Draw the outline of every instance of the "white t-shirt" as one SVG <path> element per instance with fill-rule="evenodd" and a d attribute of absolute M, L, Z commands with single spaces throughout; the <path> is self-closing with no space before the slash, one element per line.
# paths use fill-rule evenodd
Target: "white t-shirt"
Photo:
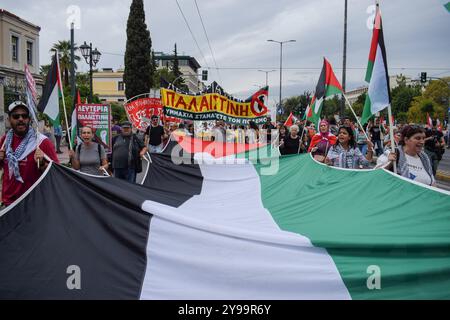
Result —
<path fill-rule="evenodd" d="M 412 180 L 423 183 L 427 185 L 431 185 L 432 181 L 430 176 L 429 175 L 426 171 L 419 156 L 415 156 L 415 157 L 405 154 L 409 171 L 409 178 Z"/>

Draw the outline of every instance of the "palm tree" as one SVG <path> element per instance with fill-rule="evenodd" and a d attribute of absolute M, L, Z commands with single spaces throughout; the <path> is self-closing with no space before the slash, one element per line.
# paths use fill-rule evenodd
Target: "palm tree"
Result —
<path fill-rule="evenodd" d="M 62 40 L 64 41 L 59 41 L 55 43 L 50 51 L 53 53 L 56 49 L 59 53 L 60 67 L 63 73 L 64 81 L 64 85 L 67 86 L 69 85 L 69 73 L 71 62 L 71 45 L 70 41 Z M 79 61 L 82 59 L 78 55 L 74 54 L 74 60 Z M 74 48 L 75 53 L 78 49 L 75 43 Z M 77 66 L 76 62 L 74 64 L 74 69 L 77 70 Z"/>

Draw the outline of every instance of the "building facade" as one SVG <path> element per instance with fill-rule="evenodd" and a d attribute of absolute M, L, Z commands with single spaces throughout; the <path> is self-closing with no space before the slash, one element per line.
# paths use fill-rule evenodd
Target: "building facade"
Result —
<path fill-rule="evenodd" d="M 105 68 L 97 72 L 93 73 L 93 92 L 100 97 L 101 102 L 114 102 L 123 103 L 126 101 L 125 92 L 125 84 L 123 80 L 124 70 L 120 69 L 116 71 L 110 68 Z"/>
<path fill-rule="evenodd" d="M 10 99 L 25 99 L 25 90 L 26 86 L 24 72 L 24 66 L 27 64 L 37 84 L 38 95 L 42 92 L 43 83 L 42 78 L 39 74 L 40 65 L 39 60 L 39 35 L 41 28 L 3 9 L 0 9 L 0 133 L 3 133 L 5 129 L 5 102 L 8 103 L 8 97 L 13 97 Z"/>

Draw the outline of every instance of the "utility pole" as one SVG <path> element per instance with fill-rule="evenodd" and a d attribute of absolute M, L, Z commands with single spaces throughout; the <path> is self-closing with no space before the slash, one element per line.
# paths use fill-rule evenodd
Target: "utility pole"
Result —
<path fill-rule="evenodd" d="M 346 87 L 346 70 L 347 50 L 347 23 L 348 5 L 348 1 L 346 0 L 345 1 L 344 23 L 344 39 L 343 60 L 343 66 L 342 83 L 342 87 L 345 95 Z M 344 115 L 345 103 L 344 99 L 341 99 L 340 110 L 340 117 L 341 119 Z"/>
<path fill-rule="evenodd" d="M 74 100 L 76 98 L 74 98 L 76 94 L 75 75 L 75 67 L 74 48 L 74 24 L 72 21 L 71 26 L 71 71 L 70 69 L 71 75 L 71 80 L 70 78 L 71 86 L 71 94 Z"/>

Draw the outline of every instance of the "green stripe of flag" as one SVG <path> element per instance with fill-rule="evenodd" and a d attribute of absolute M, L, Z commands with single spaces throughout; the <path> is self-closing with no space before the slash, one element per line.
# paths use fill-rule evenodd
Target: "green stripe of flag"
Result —
<path fill-rule="evenodd" d="M 307 155 L 296 155 L 280 159 L 278 173 L 274 175 L 260 175 L 262 201 L 282 230 L 293 232 L 308 237 L 315 246 L 325 248 L 331 256 L 339 271 L 353 299 L 450 299 L 450 201 L 450 196 L 408 182 L 381 170 L 367 172 L 339 170 L 318 164 Z M 370 290 L 366 284 L 374 267 L 381 272 L 381 289 Z M 257 165 L 258 172 L 265 166 Z"/>

